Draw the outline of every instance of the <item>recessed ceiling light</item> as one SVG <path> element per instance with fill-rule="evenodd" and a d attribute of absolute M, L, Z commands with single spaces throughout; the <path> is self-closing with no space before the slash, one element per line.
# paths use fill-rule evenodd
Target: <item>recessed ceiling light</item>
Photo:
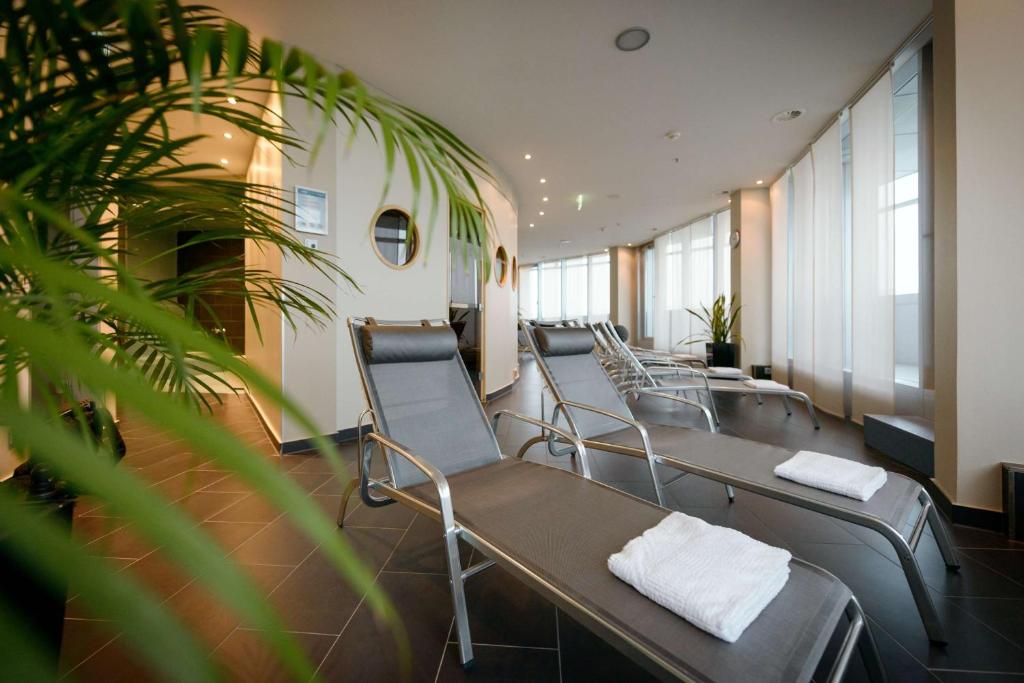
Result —
<path fill-rule="evenodd" d="M 228 140 L 231 140 L 233 137 L 232 133 L 228 132 L 223 132 L 223 137 Z"/>
<path fill-rule="evenodd" d="M 610 249 L 606 248 L 603 251 L 606 253 L 610 251 L 608 250 Z"/>
<path fill-rule="evenodd" d="M 546 183 L 546 178 L 540 178 L 539 181 L 542 184 Z"/>
<path fill-rule="evenodd" d="M 632 243 L 627 243 L 627 247 L 631 247 L 632 245 Z"/>
<path fill-rule="evenodd" d="M 534 228 L 535 226 L 535 224 L 534 223 L 530 223 L 529 226 L 530 228 Z"/>
<path fill-rule="evenodd" d="M 545 196 L 541 198 L 543 202 L 547 202 L 549 201 L 549 197 Z"/>
<path fill-rule="evenodd" d="M 226 103 L 233 105 L 237 104 L 237 98 L 233 97 L 228 97 L 226 101 L 228 102 Z"/>
<path fill-rule="evenodd" d="M 221 158 L 220 160 L 220 164 L 223 165 L 227 165 L 228 163 L 228 159 L 224 158 Z"/>
<path fill-rule="evenodd" d="M 764 181 L 762 179 L 758 179 L 757 181 L 756 179 L 756 185 L 762 185 Z"/>
<path fill-rule="evenodd" d="M 526 160 L 530 160 L 532 159 L 532 155 L 528 153 L 524 155 L 524 159 Z"/>
<path fill-rule="evenodd" d="M 545 212 L 544 211 L 540 211 L 538 212 L 540 216 L 544 216 L 545 214 Z"/>
<path fill-rule="evenodd" d="M 803 115 L 806 110 L 799 108 L 790 109 L 784 110 L 773 115 L 770 120 L 774 123 L 785 123 L 796 119 Z"/>
<path fill-rule="evenodd" d="M 625 52 L 630 52 L 638 50 L 644 47 L 650 41 L 650 32 L 646 29 L 642 27 L 631 27 L 619 33 L 615 39 L 615 44 L 618 49 Z"/>

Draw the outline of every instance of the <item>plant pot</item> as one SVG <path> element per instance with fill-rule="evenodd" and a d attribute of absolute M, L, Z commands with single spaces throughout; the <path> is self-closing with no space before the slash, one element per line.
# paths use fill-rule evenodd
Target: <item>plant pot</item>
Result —
<path fill-rule="evenodd" d="M 739 357 L 739 345 L 736 343 L 727 342 L 709 344 L 711 355 L 711 360 L 709 364 L 716 367 L 738 367 Z"/>

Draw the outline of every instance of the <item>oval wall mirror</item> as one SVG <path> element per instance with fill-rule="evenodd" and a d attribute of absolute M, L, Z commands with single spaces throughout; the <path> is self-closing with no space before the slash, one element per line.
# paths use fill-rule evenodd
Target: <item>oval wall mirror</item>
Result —
<path fill-rule="evenodd" d="M 500 286 L 504 286 L 508 280 L 509 272 L 509 260 L 507 252 L 503 246 L 499 246 L 496 250 L 494 267 L 496 283 Z"/>

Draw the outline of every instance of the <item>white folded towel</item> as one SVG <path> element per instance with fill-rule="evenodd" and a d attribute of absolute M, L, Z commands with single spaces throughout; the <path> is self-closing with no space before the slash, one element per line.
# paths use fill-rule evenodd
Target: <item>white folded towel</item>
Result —
<path fill-rule="evenodd" d="M 753 389 L 766 390 L 778 390 L 782 391 L 790 389 L 787 385 L 772 380 L 762 379 L 749 379 L 743 380 L 743 384 Z"/>
<path fill-rule="evenodd" d="M 869 500 L 887 481 L 886 471 L 879 467 L 870 466 L 850 460 L 816 452 L 803 450 L 796 453 L 793 457 L 777 466 L 774 470 L 775 475 L 809 486 L 832 492 L 863 501 Z"/>
<path fill-rule="evenodd" d="M 739 375 L 743 372 L 738 368 L 729 367 L 721 366 L 713 366 L 708 368 L 709 374 L 728 375 Z"/>
<path fill-rule="evenodd" d="M 650 599 L 677 614 L 699 628 L 728 642 L 734 642 L 783 588 L 788 580 L 791 555 L 788 551 L 767 545 L 732 529 L 710 525 L 706 521 L 673 511 L 657 525 L 627 543 L 621 551 L 608 557 L 608 566 L 611 572 Z"/>

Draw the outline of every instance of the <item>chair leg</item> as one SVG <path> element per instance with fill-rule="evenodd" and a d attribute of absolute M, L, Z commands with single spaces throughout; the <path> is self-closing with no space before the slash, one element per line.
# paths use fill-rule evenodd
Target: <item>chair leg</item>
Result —
<path fill-rule="evenodd" d="M 947 641 L 943 626 L 924 580 L 912 549 L 903 537 L 899 535 L 895 538 L 889 538 L 897 554 L 911 590 L 915 602 L 929 639 L 935 643 L 944 645 Z"/>
<path fill-rule="evenodd" d="M 716 426 L 720 426 L 720 421 L 713 395 L 710 390 L 706 390 L 706 397 L 713 415 Z"/>
<path fill-rule="evenodd" d="M 792 409 L 789 400 L 788 396 L 782 395 L 782 399 L 787 415 L 790 416 L 792 415 Z"/>
<path fill-rule="evenodd" d="M 759 393 L 755 393 L 755 398 L 758 405 L 763 405 L 763 398 L 761 394 Z"/>
<path fill-rule="evenodd" d="M 350 498 L 359 486 L 359 478 L 355 477 L 349 481 L 344 490 L 341 498 L 337 520 L 338 527 L 343 528 L 346 515 L 347 507 Z"/>
<path fill-rule="evenodd" d="M 804 395 L 803 394 L 802 399 L 805 403 L 811 420 L 816 430 L 820 429 L 820 424 L 817 417 L 813 404 L 811 400 L 808 396 Z"/>
<path fill-rule="evenodd" d="M 863 611 L 855 597 L 853 597 L 847 608 L 848 616 L 852 614 L 857 615 L 863 620 L 863 629 L 857 643 L 859 653 L 868 675 L 869 680 L 884 683 L 887 677 L 875 639 Z"/>
<path fill-rule="evenodd" d="M 735 499 L 735 492 L 732 486 L 727 484 L 725 487 L 729 502 L 733 503 Z"/>
<path fill-rule="evenodd" d="M 922 496 L 924 500 L 931 503 L 928 508 L 928 522 L 933 532 L 935 539 L 947 568 L 957 570 L 961 567 L 957 555 L 950 537 L 948 528 L 939 512 L 926 491 L 922 490 Z"/>
<path fill-rule="evenodd" d="M 464 668 L 469 668 L 472 664 L 474 658 L 472 646 L 462 570 L 459 552 L 457 531 L 453 528 L 447 528 L 444 534 L 445 549 L 447 560 L 456 631 L 458 639 L 460 656 L 460 662 Z"/>

